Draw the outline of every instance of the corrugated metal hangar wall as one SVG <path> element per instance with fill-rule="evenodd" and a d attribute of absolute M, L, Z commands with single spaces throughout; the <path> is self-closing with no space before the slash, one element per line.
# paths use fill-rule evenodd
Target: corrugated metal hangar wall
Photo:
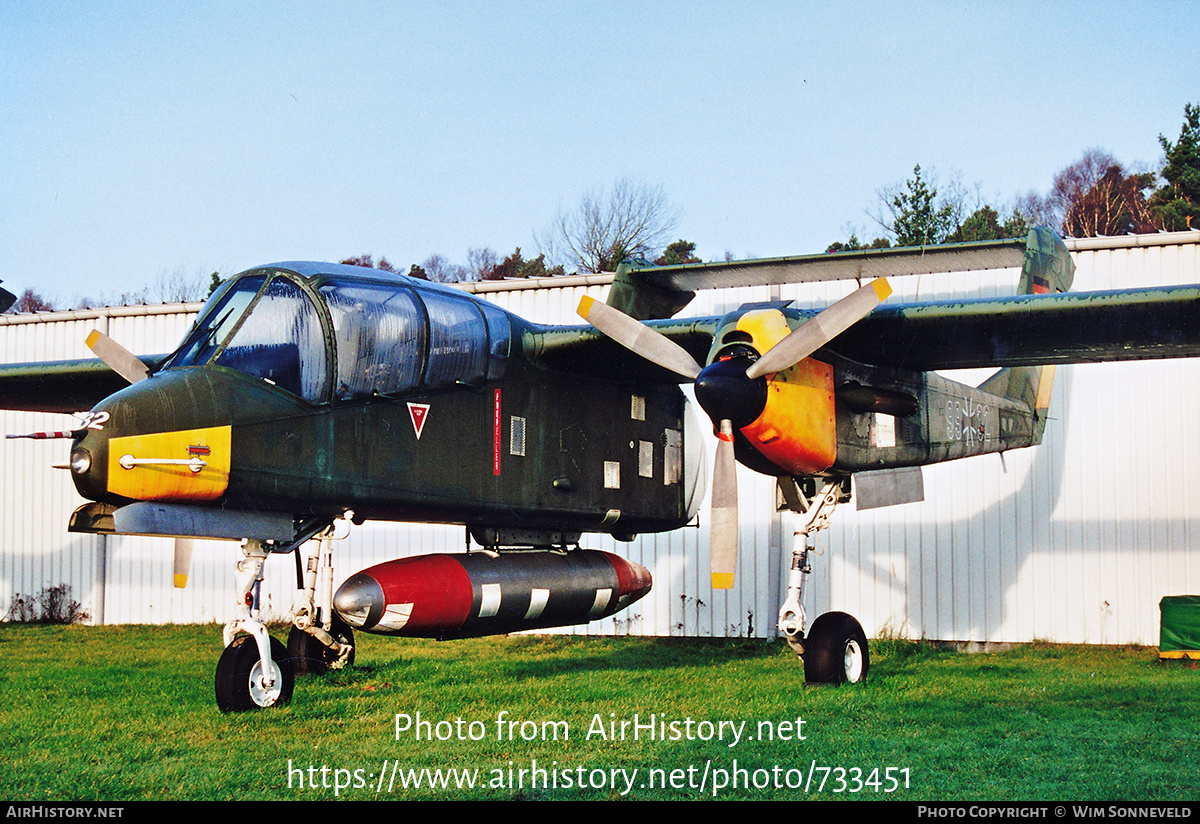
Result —
<path fill-rule="evenodd" d="M 1158 599 L 1200 588 L 1200 367 L 1200 360 L 1067 366 L 1058 370 L 1050 424 L 1042 447 L 925 468 L 925 502 L 856 513 L 853 503 L 838 507 L 831 528 L 821 533 L 806 598 L 810 617 L 833 608 L 856 614 L 871 637 L 883 633 L 947 640 L 986 642 L 1158 643 Z M 66 472 L 50 468 L 67 460 L 64 441 L 5 440 L 0 447 L 4 470 L 0 501 L 0 611 L 16 596 L 66 583 L 96 623 L 224 623 L 232 614 L 234 564 L 241 552 L 234 542 L 197 542 L 188 589 L 172 589 L 171 542 L 166 539 L 72 535 L 65 530 L 69 513 L 81 503 Z M 739 468 L 742 534 L 738 586 L 727 592 L 709 588 L 706 507 L 695 526 L 622 544 L 601 536 L 585 536 L 584 545 L 612 551 L 644 565 L 654 574 L 654 591 L 626 612 L 569 633 L 772 637 L 791 545 L 792 516 L 774 511 L 774 481 Z M 170 351 L 187 331 L 197 306 L 164 306 L 0 318 L 0 363 L 89 357 L 83 338 L 97 326 L 137 353 Z M 1078 267 L 1074 288 L 1080 291 L 1200 282 L 1200 232 L 1068 241 Z M 464 549 L 462 528 L 370 523 L 352 529 L 334 552 L 339 580 L 368 565 L 399 556 Z M 474 291 L 523 317 L 540 322 L 577 323 L 574 309 L 583 293 L 603 299 L 608 280 L 599 278 L 474 285 Z M 894 300 L 1012 294 L 1016 271 L 896 278 Z M 717 314 L 751 301 L 785 298 L 825 306 L 849 290 L 848 283 L 721 290 L 699 295 L 683 314 Z M 266 599 L 272 614 L 282 617 L 290 604 L 296 575 L 291 557 L 275 557 L 267 563 Z M 0 411 L 0 427 L 6 434 L 68 428 L 63 416 Z"/>

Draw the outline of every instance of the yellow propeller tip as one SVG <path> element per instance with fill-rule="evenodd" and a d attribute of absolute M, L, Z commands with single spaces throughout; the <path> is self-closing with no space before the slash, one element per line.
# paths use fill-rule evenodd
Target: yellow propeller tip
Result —
<path fill-rule="evenodd" d="M 89 349 L 93 348 L 101 335 L 100 331 L 93 329 L 86 338 L 85 342 Z"/>
<path fill-rule="evenodd" d="M 711 573 L 711 584 L 713 589 L 729 589 L 733 587 L 734 581 L 734 573 Z"/>
<path fill-rule="evenodd" d="M 576 313 L 583 318 L 586 319 L 595 301 L 595 299 L 585 294 L 581 299 Z"/>
<path fill-rule="evenodd" d="M 188 575 L 174 574 L 174 587 L 177 588 L 182 589 L 186 588 L 187 579 Z"/>
<path fill-rule="evenodd" d="M 886 300 L 892 293 L 892 289 L 886 279 L 887 278 L 878 278 L 873 283 L 873 288 L 880 301 Z"/>

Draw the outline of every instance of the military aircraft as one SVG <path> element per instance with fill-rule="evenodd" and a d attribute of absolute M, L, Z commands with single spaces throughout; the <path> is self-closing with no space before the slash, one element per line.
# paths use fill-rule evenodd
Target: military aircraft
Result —
<path fill-rule="evenodd" d="M 242 540 L 244 557 L 237 565 L 239 610 L 227 626 L 215 680 L 216 700 L 226 712 L 270 707 L 290 700 L 295 674 L 351 663 L 354 631 L 448 639 L 584 623 L 626 608 L 652 587 L 648 571 L 611 553 L 579 548 L 583 533 L 609 533 L 619 540 L 693 523 L 704 495 L 702 435 L 681 385 L 688 382 L 717 435 L 710 520 L 712 586 L 731 587 L 738 560 L 735 462 L 778 479 L 780 503 L 800 516 L 779 628 L 803 661 L 809 682 L 840 683 L 865 678 L 871 659 L 860 622 L 838 611 L 808 621 L 802 603 L 811 537 L 853 493 L 860 508 L 921 500 L 923 465 L 1038 444 L 1042 438 L 1056 364 L 1200 355 L 1200 286 L 1069 294 L 1075 268 L 1062 241 L 1046 229 L 1017 240 L 660 267 L 633 261 L 620 265 L 605 304 L 584 297 L 579 326 L 536 325 L 460 290 L 375 270 L 336 264 L 279 262 L 232 277 L 213 294 L 175 352 L 140 358 L 97 331 L 87 341 L 100 360 L 0 366 L 0 408 L 85 413 L 70 431 L 24 436 L 70 438 L 70 473 L 85 503 L 70 518 L 73 531 L 176 536 L 176 580 L 186 579 L 190 538 Z M 331 533 L 366 520 L 463 524 L 478 550 L 395 559 L 352 575 L 333 593 Z M 821 311 L 784 302 L 743 306 L 720 317 L 675 318 L 701 288 L 818 280 L 858 280 L 849 295 Z M 1021 267 L 1017 296 L 891 304 L 885 275 Z M 258 610 L 258 586 L 268 554 L 295 553 L 299 593 L 287 645 L 270 636 Z M 1000 369 L 977 387 L 957 383 L 934 371 L 988 366 Z"/>

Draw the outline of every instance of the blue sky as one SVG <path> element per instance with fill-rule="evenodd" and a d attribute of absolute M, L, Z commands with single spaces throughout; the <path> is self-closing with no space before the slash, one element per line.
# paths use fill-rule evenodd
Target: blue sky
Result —
<path fill-rule="evenodd" d="M 879 189 L 905 181 L 916 163 L 1003 206 L 1027 191 L 1046 192 L 1056 171 L 1098 146 L 1128 165 L 1159 163 L 1158 134 L 1178 137 L 1185 103 L 1200 102 L 1200 26 L 1191 3 L 828 3 L 588 2 L 64 3 L 11 0 L 0 7 L 0 280 L 14 293 L 30 287 L 61 304 L 132 291 L 174 272 L 227 274 L 270 261 L 382 255 L 404 269 L 436 252 L 461 263 L 472 246 L 536 254 L 535 234 L 585 193 L 626 177 L 662 187 L 681 215 L 676 235 L 694 241 L 704 259 L 810 253 L 855 230 L 872 237 Z"/>

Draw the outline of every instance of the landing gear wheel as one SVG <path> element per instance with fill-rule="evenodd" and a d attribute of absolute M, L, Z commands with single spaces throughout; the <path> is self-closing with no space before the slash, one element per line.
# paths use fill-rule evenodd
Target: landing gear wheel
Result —
<path fill-rule="evenodd" d="M 293 626 L 288 634 L 287 653 L 296 674 L 322 674 L 328 671 L 338 658 L 336 652 L 323 644 L 310 634 Z M 349 625 L 339 616 L 335 615 L 327 631 L 338 642 L 353 647 L 353 632 Z M 344 666 L 351 666 L 354 661 L 354 653 L 352 649 Z"/>
<path fill-rule="evenodd" d="M 218 662 L 215 680 L 215 690 L 218 707 L 224 712 L 239 712 L 282 705 L 290 701 L 294 686 L 294 676 L 292 667 L 283 644 L 273 637 L 270 645 L 274 679 L 273 687 L 265 687 L 262 678 L 262 667 L 258 647 L 253 637 L 243 635 L 236 638 L 223 652 Z"/>
<path fill-rule="evenodd" d="M 805 640 L 804 664 L 806 680 L 811 683 L 825 683 L 832 684 L 855 683 L 865 678 L 869 670 L 870 658 L 867 640 L 859 622 L 850 615 L 840 612 L 830 612 L 822 615 L 815 620 Z"/>

